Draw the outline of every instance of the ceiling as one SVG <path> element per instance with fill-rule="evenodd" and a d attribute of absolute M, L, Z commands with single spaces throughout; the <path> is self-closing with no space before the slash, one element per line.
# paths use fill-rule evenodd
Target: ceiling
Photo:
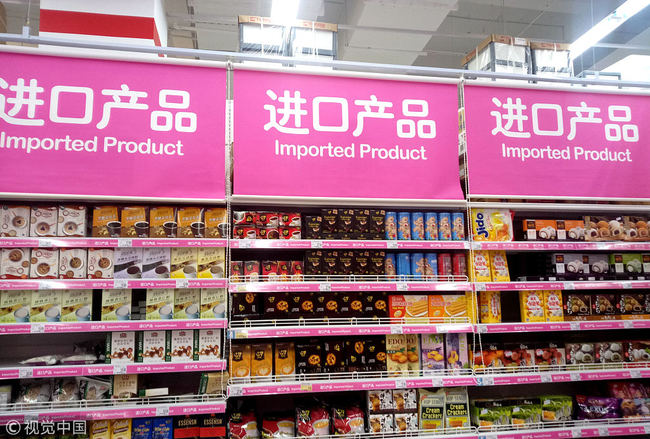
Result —
<path fill-rule="evenodd" d="M 621 4 L 624 0 L 301 0 L 297 18 L 338 24 L 338 59 L 356 61 L 410 65 L 459 68 L 464 55 L 492 32 L 540 40 L 570 43 Z M 237 51 L 239 43 L 237 15 L 270 16 L 272 0 L 163 0 L 166 8 L 170 46 L 225 51 Z M 613 48 L 595 48 L 579 58 L 576 64 L 578 70 L 596 68 L 601 69 L 631 53 L 650 54 L 650 7 L 621 26 L 602 42 L 617 45 Z M 37 34 L 39 1 L 35 0 L 0 0 L 6 7 L 8 19 L 8 33 L 20 33 L 28 16 L 32 34 Z M 640 47 L 630 50 L 619 47 L 626 44 Z"/>

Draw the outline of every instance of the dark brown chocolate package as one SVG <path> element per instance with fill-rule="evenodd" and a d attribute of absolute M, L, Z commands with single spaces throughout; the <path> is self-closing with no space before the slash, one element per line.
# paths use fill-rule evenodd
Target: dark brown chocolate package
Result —
<path fill-rule="evenodd" d="M 305 257 L 304 275 L 320 275 L 323 271 L 323 251 L 319 250 L 311 250 L 306 252 Z"/>
<path fill-rule="evenodd" d="M 370 275 L 385 275 L 385 266 L 386 252 L 384 251 L 378 250 L 376 251 L 371 251 L 370 255 L 369 272 Z"/>
<path fill-rule="evenodd" d="M 339 251 L 338 266 L 338 273 L 342 275 L 349 275 L 354 274 L 354 251 L 350 250 Z"/>
<path fill-rule="evenodd" d="M 370 252 L 366 250 L 360 250 L 354 252 L 355 259 L 354 266 L 354 274 L 359 275 L 368 275 L 370 271 Z"/>
<path fill-rule="evenodd" d="M 339 213 L 339 209 L 324 209 L 321 211 L 322 221 L 321 231 L 323 235 L 335 235 L 337 232 L 337 226 Z"/>
<path fill-rule="evenodd" d="M 338 264 L 339 258 L 339 251 L 335 250 L 329 250 L 323 252 L 323 257 L 322 270 L 321 274 L 326 275 L 337 275 L 339 272 Z"/>
<path fill-rule="evenodd" d="M 322 239 L 322 231 L 323 217 L 319 215 L 309 216 L 305 216 L 305 226 L 304 224 L 305 239 Z"/>
<path fill-rule="evenodd" d="M 257 293 L 252 293 L 232 293 L 232 305 L 233 303 L 232 312 L 233 320 L 250 320 L 259 319 L 260 313 L 260 295 Z"/>
<path fill-rule="evenodd" d="M 337 226 L 337 235 L 338 239 L 353 239 L 354 223 L 354 209 L 343 209 L 339 211 Z"/>
<path fill-rule="evenodd" d="M 272 292 L 264 295 L 263 319 L 284 319 L 289 318 L 290 311 L 289 294 L 285 292 Z"/>
<path fill-rule="evenodd" d="M 371 210 L 370 213 L 369 227 L 369 231 L 370 239 L 384 239 L 385 235 L 385 220 L 386 210 Z"/>
<path fill-rule="evenodd" d="M 345 350 L 345 343 L 341 340 L 333 340 L 326 337 L 324 344 L 325 355 L 324 368 L 324 373 L 337 373 L 346 371 Z"/>

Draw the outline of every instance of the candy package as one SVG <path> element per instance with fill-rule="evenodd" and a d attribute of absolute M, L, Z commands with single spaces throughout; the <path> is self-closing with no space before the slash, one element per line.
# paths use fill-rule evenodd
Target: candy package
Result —
<path fill-rule="evenodd" d="M 618 407 L 620 406 L 617 398 L 594 397 L 592 396 L 576 395 L 577 411 L 577 420 L 594 419 L 607 419 L 620 417 Z"/>

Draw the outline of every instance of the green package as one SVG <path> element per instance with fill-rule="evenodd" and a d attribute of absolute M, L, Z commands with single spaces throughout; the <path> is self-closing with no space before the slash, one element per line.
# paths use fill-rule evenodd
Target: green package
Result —
<path fill-rule="evenodd" d="M 547 422 L 566 421 L 571 420 L 573 408 L 573 399 L 571 396 L 563 395 L 544 395 L 540 397 L 542 409 L 542 421 Z"/>

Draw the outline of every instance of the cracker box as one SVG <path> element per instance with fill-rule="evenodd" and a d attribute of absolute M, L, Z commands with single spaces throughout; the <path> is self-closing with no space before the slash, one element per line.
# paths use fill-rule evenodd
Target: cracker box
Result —
<path fill-rule="evenodd" d="M 407 350 L 407 355 L 409 375 L 417 376 L 422 367 L 420 357 L 420 342 L 418 334 L 406 334 Z"/>
<path fill-rule="evenodd" d="M 391 295 L 389 298 L 389 316 L 393 319 L 404 319 L 405 322 L 412 323 L 428 323 L 428 297 L 425 295 Z"/>
<path fill-rule="evenodd" d="M 446 360 L 445 369 L 457 371 L 461 369 L 469 369 L 470 366 L 469 361 L 467 334 L 461 333 L 447 333 L 445 336 L 445 350 Z"/>
<path fill-rule="evenodd" d="M 406 375 L 408 371 L 407 343 L 406 339 L 406 335 L 402 334 L 390 334 L 386 336 L 386 347 L 387 369 L 390 376 L 395 376 Z"/>
<path fill-rule="evenodd" d="M 370 390 L 366 392 L 367 407 L 368 413 L 379 413 L 384 412 L 391 411 L 395 410 L 395 407 L 392 392 L 391 390 Z"/>
<path fill-rule="evenodd" d="M 583 220 L 557 220 L 557 239 L 560 241 L 585 241 L 585 225 Z"/>
<path fill-rule="evenodd" d="M 435 295 L 433 294 L 428 296 L 428 315 L 432 323 L 438 323 L 442 322 L 445 315 L 445 307 L 444 296 L 440 295 Z"/>
<path fill-rule="evenodd" d="M 225 248 L 209 247 L 198 248 L 197 252 L 198 270 L 198 278 L 223 278 L 225 275 Z"/>
<path fill-rule="evenodd" d="M 29 277 L 30 271 L 30 258 L 31 248 L 4 248 L 0 250 L 1 254 L 0 261 L 0 278 L 5 279 L 25 279 Z"/>
<path fill-rule="evenodd" d="M 116 248 L 114 255 L 114 278 L 119 279 L 138 279 L 142 277 L 143 261 L 142 262 L 143 254 L 143 248 Z"/>
<path fill-rule="evenodd" d="M 174 330 L 170 331 L 170 335 L 167 339 L 166 354 L 166 361 L 171 362 L 184 362 L 193 361 L 194 357 L 194 330 L 184 330 Z"/>
<path fill-rule="evenodd" d="M 202 361 L 215 361 L 220 359 L 222 342 L 221 341 L 221 329 L 202 329 L 195 331 L 195 343 L 198 343 L 198 347 L 195 350 L 195 360 Z"/>
<path fill-rule="evenodd" d="M 26 323 L 30 321 L 31 298 L 32 292 L 31 290 L 7 290 L 0 293 L 0 323 Z"/>
<path fill-rule="evenodd" d="M 201 291 L 201 318 L 216 319 L 221 319 L 226 317 L 226 297 L 227 297 L 225 289 L 217 288 L 203 288 Z"/>
<path fill-rule="evenodd" d="M 421 334 L 420 347 L 422 362 L 422 369 L 424 375 L 436 373 L 445 369 L 444 335 L 440 334 Z"/>
<path fill-rule="evenodd" d="M 165 362 L 165 352 L 167 335 L 166 331 L 143 331 L 137 333 L 136 358 L 136 362 L 143 363 L 158 363 Z"/>
<path fill-rule="evenodd" d="M 150 207 L 149 217 L 150 237 L 155 238 L 173 238 L 177 237 L 178 227 L 175 217 L 176 212 L 174 207 Z"/>
<path fill-rule="evenodd" d="M 105 362 L 108 364 L 133 363 L 135 359 L 135 332 L 108 332 L 106 338 L 106 357 Z"/>
<path fill-rule="evenodd" d="M 65 290 L 61 292 L 61 321 L 69 322 L 82 321 L 88 321 L 92 320 L 92 307 L 93 291 L 90 289 L 82 289 L 80 290 Z"/>
<path fill-rule="evenodd" d="M 370 433 L 394 433 L 394 419 L 393 414 L 370 414 L 368 417 L 369 429 Z"/>
<path fill-rule="evenodd" d="M 97 420 L 90 423 L 90 439 L 110 439 L 110 420 Z"/>
<path fill-rule="evenodd" d="M 59 322 L 61 319 L 61 291 L 57 290 L 34 290 L 31 295 L 30 322 Z"/>
<path fill-rule="evenodd" d="M 417 430 L 418 426 L 418 417 L 417 413 L 413 412 L 409 412 L 405 413 L 394 413 L 394 428 L 396 432 L 404 433 L 408 431 L 413 431 Z"/>
<path fill-rule="evenodd" d="M 444 428 L 445 394 L 444 388 L 437 391 L 431 391 L 422 389 L 418 389 L 418 404 L 419 426 L 419 430 L 436 430 Z"/>
<path fill-rule="evenodd" d="M 9 237 L 25 237 L 29 236 L 30 228 L 30 206 L 6 206 L 1 206 L 0 215 L 0 236 Z"/>
<path fill-rule="evenodd" d="M 205 224 L 203 221 L 203 209 L 198 207 L 182 207 L 177 210 L 178 237 L 183 238 L 203 238 L 205 235 Z"/>
<path fill-rule="evenodd" d="M 527 219 L 523 221 L 524 240 L 543 240 L 548 241 L 557 239 L 557 222 L 554 220 Z"/>
<path fill-rule="evenodd" d="M 146 292 L 146 320 L 167 320 L 172 319 L 174 315 L 175 297 L 175 293 L 174 289 L 148 289 Z"/>
<path fill-rule="evenodd" d="M 59 252 L 58 249 L 35 248 L 31 250 L 30 269 L 30 277 L 36 279 L 53 279 L 58 278 L 59 259 L 58 261 Z"/>
<path fill-rule="evenodd" d="M 462 321 L 468 319 L 468 309 L 467 296 L 465 295 L 449 294 L 444 295 L 445 307 L 445 318 L 452 319 L 459 319 Z"/>
<path fill-rule="evenodd" d="M 200 290 L 188 288 L 175 289 L 174 298 L 174 319 L 198 319 L 200 316 Z"/>
<path fill-rule="evenodd" d="M 466 428 L 470 426 L 469 413 L 469 400 L 466 387 L 458 387 L 456 388 L 445 388 L 445 428 Z"/>
<path fill-rule="evenodd" d="M 107 237 L 118 238 L 121 234 L 121 224 L 119 220 L 118 207 L 116 206 L 97 206 L 93 208 L 92 229 L 92 237 L 109 238 Z"/>
<path fill-rule="evenodd" d="M 514 236 L 510 210 L 488 209 L 472 209 L 472 232 L 474 241 L 512 241 Z"/>
<path fill-rule="evenodd" d="M 285 380 L 285 381 L 294 379 L 295 375 L 295 346 L 293 342 L 275 342 L 274 365 L 274 373 L 280 381 Z"/>
<path fill-rule="evenodd" d="M 87 276 L 87 270 L 88 254 L 87 249 L 81 248 L 61 248 L 59 251 L 59 278 L 64 279 L 85 279 Z"/>
<path fill-rule="evenodd" d="M 531 291 L 519 291 L 521 320 L 523 322 L 542 322 L 546 321 L 546 316 L 544 310 L 544 296 L 542 291 L 533 290 Z"/>
<path fill-rule="evenodd" d="M 111 439 L 131 439 L 132 429 L 132 419 L 114 419 L 110 421 L 111 427 Z"/>
<path fill-rule="evenodd" d="M 88 265 L 87 274 L 88 278 L 111 279 L 114 277 L 114 250 L 110 248 L 88 248 Z"/>
<path fill-rule="evenodd" d="M 252 382 L 270 382 L 273 374 L 273 347 L 271 343 L 253 343 L 251 346 L 251 378 Z"/>
<path fill-rule="evenodd" d="M 475 250 L 469 260 L 469 272 L 470 280 L 477 282 L 490 282 L 492 279 L 490 261 L 490 251 Z"/>
<path fill-rule="evenodd" d="M 196 248 L 171 248 L 171 278 L 197 278 L 198 263 L 197 265 L 198 257 L 198 252 Z"/>
<path fill-rule="evenodd" d="M 491 277 L 493 282 L 510 282 L 510 278 L 509 273 L 506 255 L 505 251 L 496 250 L 489 252 L 490 258 L 490 263 Z"/>
<path fill-rule="evenodd" d="M 479 291 L 479 314 L 481 323 L 500 323 L 502 319 L 501 308 L 501 295 L 499 291 Z"/>
<path fill-rule="evenodd" d="M 148 208 L 141 206 L 126 206 L 121 208 L 120 223 L 121 221 L 121 236 L 129 238 L 145 238 L 149 236 Z"/>
<path fill-rule="evenodd" d="M 564 321 L 562 290 L 549 290 L 547 291 L 543 291 L 543 301 L 544 309 L 545 321 L 549 322 L 558 321 Z"/>
<path fill-rule="evenodd" d="M 238 379 L 238 382 L 242 382 L 241 379 L 245 378 L 244 382 L 250 382 L 251 364 L 251 344 L 232 344 L 230 351 L 230 359 L 229 363 L 230 369 L 230 377 Z"/>
<path fill-rule="evenodd" d="M 106 289 L 102 291 L 102 298 L 101 321 L 130 320 L 131 307 L 132 301 L 132 293 L 130 289 Z"/>
<path fill-rule="evenodd" d="M 142 278 L 147 279 L 164 279 L 170 277 L 171 249 L 162 247 L 164 248 L 143 248 L 142 259 Z"/>
<path fill-rule="evenodd" d="M 87 210 L 86 206 L 80 205 L 60 205 L 58 209 L 57 236 L 62 237 L 85 237 L 87 225 L 86 220 Z"/>
<path fill-rule="evenodd" d="M 31 208 L 30 229 L 30 236 L 41 237 L 53 237 L 57 235 L 58 213 L 57 207 L 53 206 L 34 206 Z"/>

